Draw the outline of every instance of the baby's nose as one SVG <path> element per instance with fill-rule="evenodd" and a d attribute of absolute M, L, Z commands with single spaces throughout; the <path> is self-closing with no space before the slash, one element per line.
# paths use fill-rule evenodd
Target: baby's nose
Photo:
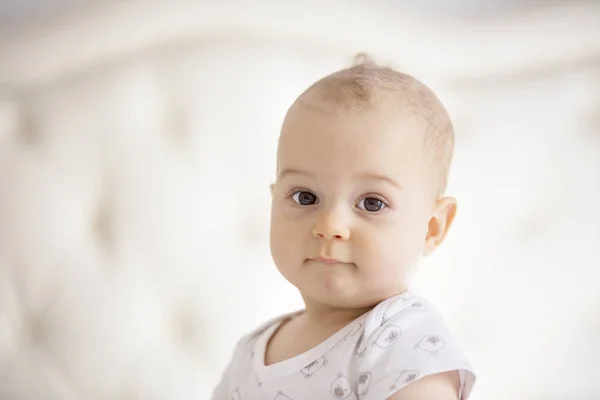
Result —
<path fill-rule="evenodd" d="M 314 237 L 329 240 L 350 240 L 350 230 L 346 220 L 340 213 L 330 212 L 323 215 L 316 222 L 312 232 Z"/>

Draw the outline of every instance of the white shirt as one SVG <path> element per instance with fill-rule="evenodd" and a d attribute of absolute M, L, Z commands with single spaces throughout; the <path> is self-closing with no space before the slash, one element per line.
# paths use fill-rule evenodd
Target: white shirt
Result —
<path fill-rule="evenodd" d="M 268 322 L 241 339 L 219 384 L 214 391 L 212 400 L 278 400 L 341 399 L 384 400 L 410 383 L 429 375 L 454 370 L 459 372 L 460 382 L 459 399 L 467 400 L 475 381 L 475 376 L 457 344 L 451 335 L 442 317 L 428 301 L 410 292 L 406 292 L 401 295 L 385 300 L 369 312 L 361 316 L 317 346 L 298 356 L 268 366 L 264 365 L 266 345 L 278 326 L 290 315 L 279 317 Z"/>

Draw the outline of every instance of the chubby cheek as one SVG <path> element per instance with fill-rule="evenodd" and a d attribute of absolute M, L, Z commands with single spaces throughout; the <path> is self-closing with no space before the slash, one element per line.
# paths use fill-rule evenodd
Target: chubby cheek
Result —
<path fill-rule="evenodd" d="M 306 234 L 305 230 L 297 222 L 291 221 L 287 218 L 279 213 L 275 209 L 272 215 L 271 221 L 270 246 L 272 257 L 277 267 L 283 272 L 293 266 L 302 262 L 304 256 L 302 252 Z"/>
<path fill-rule="evenodd" d="M 363 243 L 360 257 L 364 267 L 361 272 L 368 281 L 374 286 L 382 287 L 387 286 L 407 286 L 413 273 L 414 268 L 420 259 L 423 250 L 425 230 L 415 221 L 405 220 L 392 226 L 388 230 L 370 233 L 360 238 Z"/>

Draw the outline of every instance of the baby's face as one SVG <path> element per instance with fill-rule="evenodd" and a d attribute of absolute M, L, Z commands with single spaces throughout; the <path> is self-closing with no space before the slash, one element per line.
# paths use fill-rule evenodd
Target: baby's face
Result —
<path fill-rule="evenodd" d="M 275 263 L 285 278 L 298 288 L 305 298 L 335 307 L 367 307 L 406 289 L 424 249 L 433 200 L 430 196 L 422 137 L 423 124 L 410 118 L 398 116 L 397 104 L 381 104 L 365 110 L 344 111 L 323 102 L 314 106 L 298 105 L 291 110 L 283 125 L 278 156 L 277 180 L 274 186 L 271 222 L 271 251 Z"/>

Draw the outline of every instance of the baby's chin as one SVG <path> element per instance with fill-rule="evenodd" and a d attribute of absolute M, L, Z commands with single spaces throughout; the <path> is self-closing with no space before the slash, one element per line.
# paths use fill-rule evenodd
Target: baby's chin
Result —
<path fill-rule="evenodd" d="M 382 301 L 405 291 L 404 282 L 401 276 L 390 276 L 382 273 L 375 276 L 369 274 L 365 275 L 360 266 L 354 264 L 327 266 L 321 266 L 304 263 L 302 268 L 284 268 L 279 270 L 287 281 L 298 289 L 303 298 L 312 302 L 334 308 L 347 309 L 362 309 L 376 306 Z"/>
<path fill-rule="evenodd" d="M 334 286 L 332 285 L 315 287 L 315 285 L 305 288 L 298 287 L 304 298 L 320 304 L 334 308 L 345 309 L 362 309 L 374 307 L 382 301 L 386 299 L 402 292 L 400 289 L 386 289 L 372 293 L 359 284 L 349 285 L 338 284 Z"/>

